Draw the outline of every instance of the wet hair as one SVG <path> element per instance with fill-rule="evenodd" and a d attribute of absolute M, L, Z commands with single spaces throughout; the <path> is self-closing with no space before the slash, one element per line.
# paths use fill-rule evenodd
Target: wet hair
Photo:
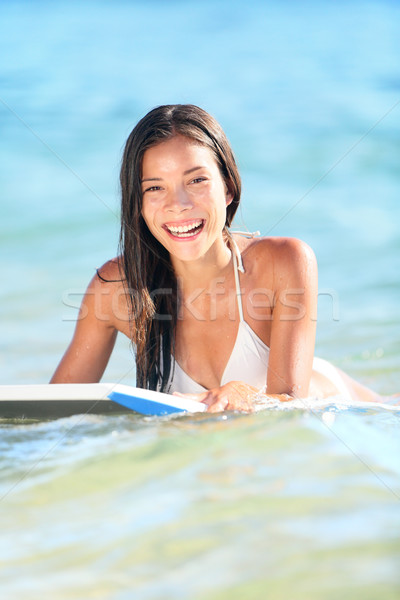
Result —
<path fill-rule="evenodd" d="M 142 216 L 142 164 L 145 151 L 180 134 L 202 146 L 208 147 L 214 156 L 222 177 L 234 200 L 227 206 L 225 229 L 230 226 L 240 201 L 241 181 L 231 147 L 219 123 L 205 111 L 197 106 L 176 104 L 160 106 L 152 110 L 139 121 L 127 139 L 123 155 L 120 177 L 122 195 L 120 244 L 121 262 L 121 272 L 127 296 L 131 324 L 132 342 L 136 347 L 136 381 L 138 387 L 168 391 L 168 383 L 173 366 L 171 358 L 175 349 L 175 333 L 178 311 L 179 293 L 176 278 L 168 252 L 151 234 Z"/>

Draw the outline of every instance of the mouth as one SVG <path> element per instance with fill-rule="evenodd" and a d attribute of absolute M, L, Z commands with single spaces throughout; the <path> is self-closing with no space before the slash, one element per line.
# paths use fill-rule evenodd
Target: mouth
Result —
<path fill-rule="evenodd" d="M 172 237 L 176 239 L 183 239 L 192 238 L 196 236 L 201 232 L 204 227 L 205 223 L 205 219 L 198 219 L 180 224 L 165 224 L 163 227 L 169 234 Z"/>

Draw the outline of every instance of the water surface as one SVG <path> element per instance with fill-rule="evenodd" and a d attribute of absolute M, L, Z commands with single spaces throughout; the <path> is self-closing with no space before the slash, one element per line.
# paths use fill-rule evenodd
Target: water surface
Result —
<path fill-rule="evenodd" d="M 400 48 L 398 39 L 399 5 L 394 2 L 301 3 L 205 1 L 197 4 L 180 2 L 52 2 L 2 1 L 0 8 L 0 174 L 1 322 L 0 383 L 43 383 L 49 379 L 72 334 L 79 301 L 96 267 L 118 252 L 118 172 L 123 142 L 136 121 L 155 105 L 172 102 L 191 102 L 204 107 L 220 120 L 234 147 L 244 180 L 243 204 L 236 225 L 272 235 L 289 235 L 305 239 L 316 251 L 320 273 L 320 292 L 317 352 L 382 393 L 400 392 L 400 321 L 398 315 L 400 256 L 399 152 Z M 132 415 L 73 417 L 52 422 L 1 423 L 1 587 L 5 598 L 104 598 L 177 599 L 399 598 L 399 416 L 397 411 L 342 409 L 334 406 L 316 410 L 266 411 L 258 414 L 150 419 Z M 133 360 L 128 341 L 120 339 L 104 380 L 135 383 Z"/>

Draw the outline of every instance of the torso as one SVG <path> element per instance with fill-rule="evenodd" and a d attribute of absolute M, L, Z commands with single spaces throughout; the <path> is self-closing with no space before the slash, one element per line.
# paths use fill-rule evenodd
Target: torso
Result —
<path fill-rule="evenodd" d="M 208 389 L 219 386 L 225 369 L 233 350 L 238 333 L 239 317 L 233 266 L 231 261 L 221 284 L 212 283 L 197 296 L 189 294 L 190 303 L 182 311 L 182 319 L 177 323 L 175 357 L 180 366 L 191 379 Z M 240 236 L 235 236 L 243 261 L 245 273 L 240 273 L 240 284 L 244 319 L 259 338 L 269 347 L 272 309 L 269 300 L 272 288 L 272 269 L 266 268 L 265 254 L 270 240 L 254 239 L 247 239 Z M 256 289 L 264 289 L 264 293 L 253 294 Z M 254 309 L 254 299 L 261 305 Z M 268 369 L 265 365 L 265 376 Z"/>
<path fill-rule="evenodd" d="M 177 324 L 175 347 L 175 359 L 188 378 L 197 383 L 203 388 L 208 389 L 220 386 L 222 377 L 235 345 L 240 322 L 237 302 L 233 267 L 232 262 L 227 270 L 222 283 L 213 287 L 211 281 L 209 287 L 193 295 L 189 304 L 184 307 Z M 280 250 L 285 242 L 285 238 L 263 238 L 249 239 L 239 236 L 234 237 L 241 253 L 245 272 L 240 274 L 240 285 L 244 320 L 253 332 L 266 347 L 270 347 L 272 316 L 276 283 L 273 277 L 279 277 L 281 270 L 285 266 L 279 263 Z M 113 327 L 131 339 L 132 335 L 128 314 L 128 304 L 119 270 L 119 259 L 114 259 L 102 267 L 101 273 L 104 278 L 117 281 L 106 282 L 104 297 L 108 307 L 101 309 L 109 312 Z M 323 396 L 333 394 L 336 388 L 325 374 L 313 372 L 310 390 L 316 395 Z M 265 380 L 267 375 L 268 364 L 265 364 Z"/>
<path fill-rule="evenodd" d="M 186 295 L 183 301 L 183 309 L 177 323 L 175 346 L 175 358 L 184 371 L 193 379 L 208 389 L 219 385 L 236 340 L 239 324 L 239 317 L 233 266 L 231 261 L 220 284 L 211 282 L 207 289 L 200 289 Z M 240 274 L 240 284 L 244 319 L 259 338 L 268 346 L 270 342 L 273 280 L 273 255 L 279 240 L 274 238 L 262 238 L 248 239 L 235 234 L 234 238 L 242 256 L 245 272 Z M 107 290 L 104 297 L 108 299 L 110 315 L 114 327 L 131 339 L 131 328 L 128 317 L 128 305 L 119 271 L 119 259 L 113 259 L 101 268 L 101 275 L 110 281 L 103 284 Z"/>

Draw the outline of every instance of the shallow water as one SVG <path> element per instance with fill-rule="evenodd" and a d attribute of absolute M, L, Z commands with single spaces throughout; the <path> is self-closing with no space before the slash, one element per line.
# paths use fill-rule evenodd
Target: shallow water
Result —
<path fill-rule="evenodd" d="M 135 122 L 155 104 L 193 101 L 219 118 L 235 148 L 243 179 L 243 204 L 236 225 L 272 235 L 294 235 L 312 245 L 319 261 L 320 283 L 317 352 L 382 393 L 400 392 L 400 321 L 398 313 L 400 259 L 399 146 L 400 83 L 399 4 L 392 2 L 303 3 L 203 1 L 197 4 L 178 2 L 38 2 L 5 1 L 0 4 L 0 90 L 0 218 L 1 286 L 0 383 L 44 383 L 50 377 L 71 336 L 80 298 L 95 268 L 118 251 L 118 169 L 123 142 Z M 313 410 L 268 410 L 256 414 L 152 419 L 131 415 L 107 417 L 83 416 L 50 422 L 0 423 L 1 506 L 1 593 L 4 598 L 188 598 L 193 599 L 398 598 L 400 593 L 399 460 L 399 412 L 392 410 L 341 408 L 339 404 Z M 104 380 L 135 383 L 133 361 L 127 340 L 120 339 Z"/>
<path fill-rule="evenodd" d="M 255 415 L 201 416 L 169 419 L 128 416 L 102 417 L 73 417 L 49 423 L 10 425 L 3 427 L 1 453 L 4 470 L 2 512 L 2 588 L 21 598 L 41 598 L 56 592 L 56 598 L 261 598 L 265 597 L 324 598 L 395 598 L 400 584 L 398 566 L 400 558 L 399 414 L 392 411 L 341 411 L 332 407 L 319 411 L 266 411 Z"/>

